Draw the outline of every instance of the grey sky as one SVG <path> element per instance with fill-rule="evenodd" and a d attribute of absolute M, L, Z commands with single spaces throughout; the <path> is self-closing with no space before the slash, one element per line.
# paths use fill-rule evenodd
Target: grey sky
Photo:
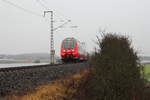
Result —
<path fill-rule="evenodd" d="M 95 44 L 94 44 L 93 40 L 96 40 L 96 36 L 100 28 L 105 29 L 109 32 L 118 32 L 130 36 L 133 41 L 133 45 L 140 54 L 145 55 L 150 55 L 150 47 L 149 45 L 150 41 L 149 36 L 150 38 L 150 29 L 149 31 L 150 23 L 150 0 L 38 0 L 52 10 L 54 10 L 55 21 L 56 19 L 55 27 L 63 23 L 58 20 L 65 20 L 65 18 L 73 20 L 72 22 L 64 26 L 65 27 L 55 31 L 55 47 L 57 55 L 59 55 L 60 44 L 63 39 L 71 36 L 76 38 L 81 41 L 86 42 L 87 46 L 87 50 L 90 51 L 94 48 Z M 50 36 L 49 27 L 50 29 L 49 22 L 49 15 L 45 18 L 40 17 L 23 11 L 12 6 L 4 2 L 4 0 L 0 0 L 0 54 L 13 54 L 24 53 L 45 52 L 49 52 L 49 44 L 50 46 L 49 40 Z M 21 6 L 22 7 L 34 11 L 42 16 L 45 9 L 35 0 L 6 0 Z M 73 29 L 69 27 L 76 24 L 79 28 Z"/>

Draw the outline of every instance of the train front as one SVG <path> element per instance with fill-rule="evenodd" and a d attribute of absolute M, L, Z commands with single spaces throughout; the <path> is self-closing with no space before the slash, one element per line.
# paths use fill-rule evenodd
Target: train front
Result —
<path fill-rule="evenodd" d="M 65 39 L 64 39 L 61 45 L 61 58 L 63 62 L 75 61 L 77 59 L 78 55 L 77 44 L 77 40 L 73 38 L 67 38 Z"/>

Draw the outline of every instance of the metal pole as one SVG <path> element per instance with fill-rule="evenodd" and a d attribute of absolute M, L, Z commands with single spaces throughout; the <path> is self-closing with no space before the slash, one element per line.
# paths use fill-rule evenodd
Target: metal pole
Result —
<path fill-rule="evenodd" d="M 50 24 L 51 22 L 50 26 L 51 30 L 50 35 L 50 63 L 53 64 L 54 64 L 54 58 L 55 54 L 54 45 L 54 41 L 53 30 L 54 32 L 53 25 L 53 11 L 44 11 L 44 17 L 46 13 L 51 13 L 51 17 L 50 20 L 51 20 Z"/>
<path fill-rule="evenodd" d="M 53 11 L 51 11 L 51 44 L 50 42 L 51 46 L 51 64 L 54 64 L 54 57 L 55 53 L 54 46 L 54 42 L 53 29 Z"/>
<path fill-rule="evenodd" d="M 51 22 L 50 26 L 51 30 L 49 31 L 51 31 L 50 36 L 50 63 L 53 64 L 54 64 L 55 60 L 55 56 L 54 43 L 54 34 L 53 36 L 54 31 L 60 28 L 69 22 L 71 22 L 71 20 L 69 20 L 61 25 L 55 28 L 53 26 L 53 21 L 54 23 L 53 18 L 53 11 L 44 11 L 44 18 L 46 13 L 51 13 L 51 16 L 50 21 L 51 19 L 50 24 Z"/>

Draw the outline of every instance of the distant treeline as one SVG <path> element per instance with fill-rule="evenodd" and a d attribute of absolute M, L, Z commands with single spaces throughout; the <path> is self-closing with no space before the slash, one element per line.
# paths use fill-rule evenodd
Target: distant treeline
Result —
<path fill-rule="evenodd" d="M 18 60 L 21 61 L 19 60 L 28 61 L 33 61 L 34 62 L 35 61 L 46 62 L 50 60 L 50 54 L 46 53 L 31 53 L 29 54 L 23 54 L 9 55 L 2 54 L 0 55 L 0 59 L 1 61 L 0 62 L 13 62 L 17 60 Z M 60 59 L 57 57 L 56 55 L 56 59 Z"/>
<path fill-rule="evenodd" d="M 148 56 L 140 56 L 141 61 L 145 61 L 146 60 L 150 61 L 150 57 Z"/>

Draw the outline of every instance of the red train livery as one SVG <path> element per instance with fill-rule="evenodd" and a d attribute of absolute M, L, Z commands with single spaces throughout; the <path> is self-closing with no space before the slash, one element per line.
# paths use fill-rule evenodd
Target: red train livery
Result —
<path fill-rule="evenodd" d="M 76 39 L 72 37 L 68 38 L 67 38 L 62 41 L 61 47 L 61 51 L 60 55 L 61 53 L 61 58 L 63 62 L 76 61 L 83 61 L 87 60 L 87 54 L 85 48 L 85 43 L 80 42 Z"/>

